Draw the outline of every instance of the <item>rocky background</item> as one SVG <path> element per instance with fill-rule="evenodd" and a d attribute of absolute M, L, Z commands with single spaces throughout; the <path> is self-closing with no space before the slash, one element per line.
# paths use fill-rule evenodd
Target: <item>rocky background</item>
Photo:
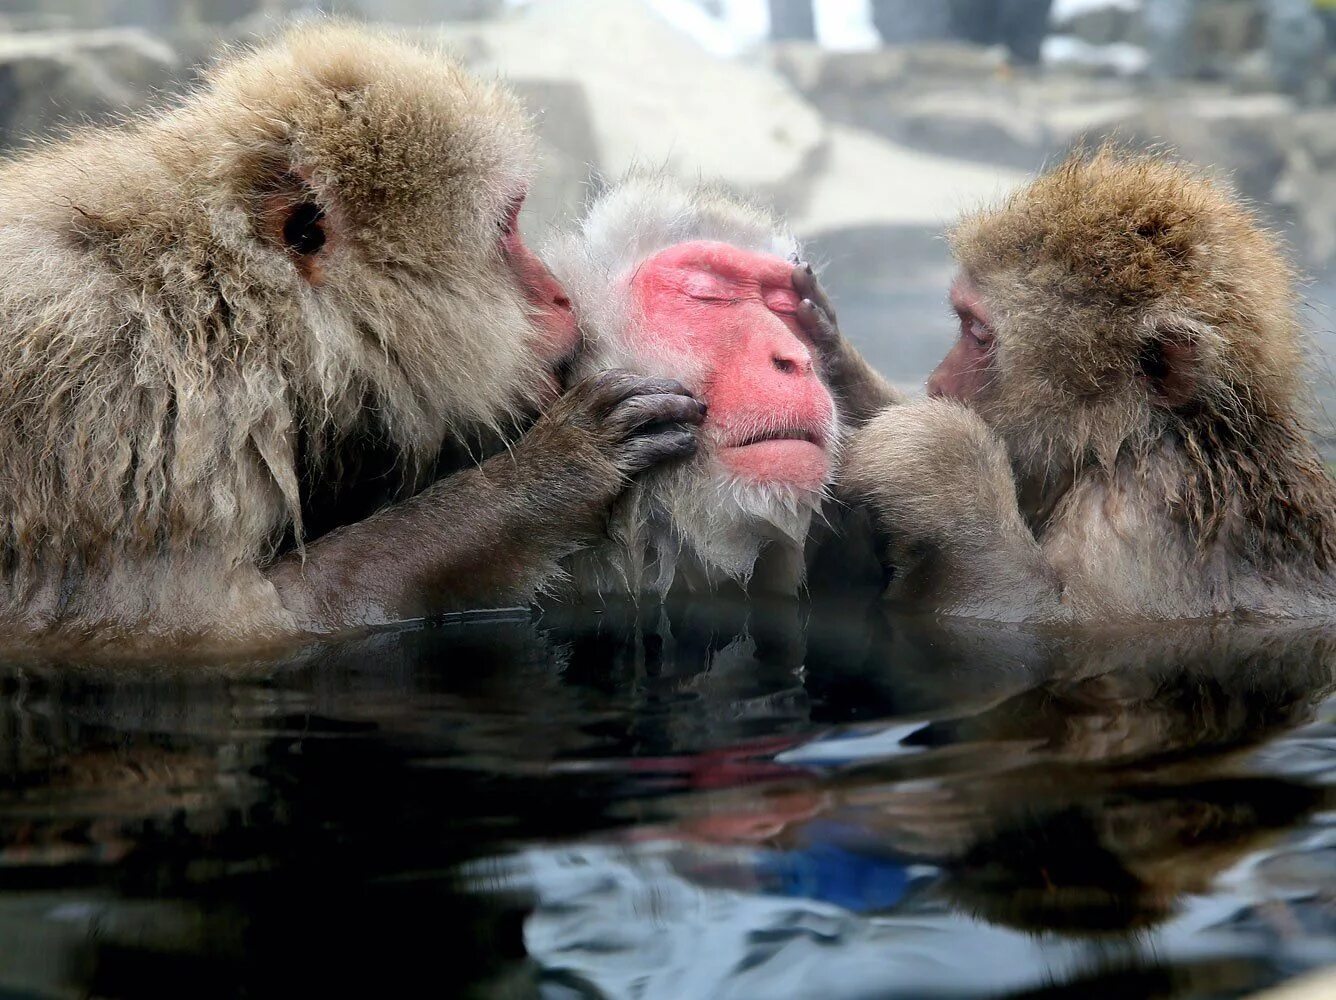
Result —
<path fill-rule="evenodd" d="M 272 33 L 285 19 L 329 12 L 399 24 L 446 41 L 475 69 L 508 77 L 534 110 L 546 159 L 524 223 L 533 236 L 577 213 L 595 177 L 613 178 L 635 165 L 724 180 L 775 203 L 824 264 L 846 327 L 878 365 L 910 388 L 920 384 L 953 335 L 944 299 L 951 268 L 940 233 L 961 209 L 995 198 L 1076 144 L 1115 136 L 1134 145 L 1167 145 L 1229 179 L 1285 235 L 1311 279 L 1307 317 L 1320 347 L 1332 349 L 1336 291 L 1336 1 L 1312 0 L 816 0 L 737 0 L 379 0 L 305 7 L 283 0 L 0 0 L 0 148 L 14 150 L 74 123 L 103 120 L 159 102 L 189 84 L 220 45 Z M 834 50 L 819 28 L 838 6 L 872 39 L 862 51 Z M 1336 412 L 1325 353 L 1314 352 L 1320 407 Z M 764 11 L 761 34 L 736 28 L 756 8 Z M 1324 411 L 1318 415 L 1324 436 L 1334 437 Z"/>

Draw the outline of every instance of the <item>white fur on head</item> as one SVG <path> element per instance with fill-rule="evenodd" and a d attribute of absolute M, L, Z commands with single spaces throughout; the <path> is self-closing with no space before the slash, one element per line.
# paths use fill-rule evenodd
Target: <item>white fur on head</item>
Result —
<path fill-rule="evenodd" d="M 680 381 L 690 389 L 701 390 L 704 374 L 695 358 L 674 351 L 645 349 L 655 339 L 640 334 L 641 317 L 629 294 L 629 278 L 640 262 L 676 244 L 705 240 L 798 261 L 800 245 L 772 215 L 713 186 L 689 187 L 660 175 L 633 175 L 596 199 L 576 232 L 553 241 L 544 256 L 570 296 L 586 337 L 580 375 L 614 366 Z M 748 583 L 763 549 L 772 545 L 790 549 L 784 566 L 801 566 L 801 553 L 813 515 L 824 493 L 793 487 L 758 484 L 727 474 L 716 460 L 709 440 L 694 460 L 644 475 L 614 511 L 609 533 L 612 543 L 578 556 L 572 569 L 577 585 L 590 589 L 651 589 L 665 594 L 676 578 L 693 585 L 710 585 L 727 580 Z M 793 573 L 792 586 L 801 582 L 801 571 Z"/>

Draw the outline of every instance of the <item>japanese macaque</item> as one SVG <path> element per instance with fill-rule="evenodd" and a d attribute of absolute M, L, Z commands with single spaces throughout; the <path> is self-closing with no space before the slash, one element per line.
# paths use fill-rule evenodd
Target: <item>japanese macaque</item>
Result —
<path fill-rule="evenodd" d="M 846 476 L 851 493 L 868 501 L 883 535 L 890 596 L 937 611 L 1004 619 L 1049 622 L 1189 617 L 1244 611 L 1299 617 L 1329 612 L 1336 593 L 1336 492 L 1301 420 L 1304 358 L 1290 268 L 1276 242 L 1236 199 L 1191 169 L 1167 159 L 1105 149 L 1073 158 L 1012 196 L 1001 207 L 966 218 L 951 237 L 961 269 L 950 296 L 960 322 L 959 340 L 928 381 L 929 401 L 889 409 L 869 423 L 849 448 Z"/>
<path fill-rule="evenodd" d="M 601 532 L 610 505 L 633 475 L 662 460 L 691 453 L 702 407 L 673 382 L 604 371 L 556 399 L 580 339 L 564 291 L 517 234 L 516 221 L 533 160 L 532 140 L 517 102 L 499 85 L 472 80 L 442 54 L 338 24 L 296 28 L 276 43 L 227 59 L 175 110 L 117 128 L 83 132 L 0 166 L 0 508 L 4 515 L 2 635 L 12 642 L 55 638 L 80 645 L 241 643 L 330 631 L 421 615 L 442 607 L 517 601 L 542 584 L 568 552 Z M 505 433 L 546 405 L 546 414 L 506 452 L 430 484 L 439 456 L 482 432 Z"/>
<path fill-rule="evenodd" d="M 889 398 L 890 389 L 839 336 L 827 301 L 808 265 L 799 264 L 799 245 L 773 218 L 716 190 L 680 188 L 659 177 L 630 179 L 595 202 L 576 233 L 554 245 L 547 257 L 569 294 L 588 340 L 577 373 L 614 366 L 681 382 L 708 408 L 701 429 L 702 446 L 693 460 L 663 468 L 642 478 L 616 506 L 607 544 L 582 552 L 570 565 L 580 590 L 668 591 L 676 580 L 688 587 L 754 582 L 754 588 L 792 593 L 803 577 L 803 541 L 834 473 L 841 423 L 831 388 L 845 394 L 859 412 L 872 412 Z"/>

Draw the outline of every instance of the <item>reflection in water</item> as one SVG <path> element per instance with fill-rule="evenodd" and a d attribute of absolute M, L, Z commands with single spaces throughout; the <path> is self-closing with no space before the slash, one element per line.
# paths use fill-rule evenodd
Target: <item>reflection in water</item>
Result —
<path fill-rule="evenodd" d="M 44 671 L 31 665 L 0 670 L 0 992 L 191 996 L 366 990 L 382 995 L 426 975 L 448 994 L 654 997 L 1081 994 L 1233 996 L 1336 959 L 1333 683 L 1336 630 L 1248 622 L 1163 625 L 1138 633 L 1064 635 L 782 604 L 750 609 L 715 602 L 662 608 L 567 609 L 533 617 L 472 617 L 311 650 L 298 660 L 207 676 L 171 671 Z"/>

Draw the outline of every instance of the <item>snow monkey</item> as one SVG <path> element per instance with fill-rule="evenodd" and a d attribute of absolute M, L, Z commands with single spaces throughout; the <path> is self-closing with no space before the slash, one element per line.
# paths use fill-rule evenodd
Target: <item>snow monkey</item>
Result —
<path fill-rule="evenodd" d="M 1304 347 L 1297 322 L 1291 269 L 1276 242 L 1238 201 L 1197 171 L 1162 156 L 1135 155 L 1106 147 L 1076 155 L 993 209 L 965 218 L 951 236 L 960 271 L 950 295 L 960 322 L 959 339 L 928 381 L 930 400 L 884 411 L 850 445 L 847 472 L 851 492 L 868 500 L 883 533 L 890 595 L 938 610 L 988 617 L 1045 621 L 1193 617 L 1246 610 L 1295 617 L 1329 612 L 1336 593 L 1336 491 L 1302 423 Z"/>
<path fill-rule="evenodd" d="M 84 644 L 234 644 L 330 631 L 419 615 L 443 605 L 516 601 L 538 586 L 572 548 L 601 532 L 610 506 L 631 476 L 664 459 L 691 453 L 702 407 L 674 382 L 606 371 L 556 398 L 580 339 L 564 291 L 520 238 L 515 224 L 534 154 L 526 121 L 512 96 L 495 84 L 472 80 L 441 54 L 344 25 L 298 27 L 273 44 L 224 60 L 179 108 L 116 128 L 85 132 L 0 165 L 0 504 L 4 517 L 1 635 Z M 482 429 L 502 432 L 546 406 L 546 413 L 507 452 L 428 484 L 439 453 Z"/>
<path fill-rule="evenodd" d="M 578 371 L 617 366 L 659 378 L 677 379 L 708 407 L 701 431 L 702 447 L 693 460 L 646 475 L 616 506 L 608 543 L 578 555 L 571 565 L 580 590 L 668 590 L 675 580 L 688 587 L 751 583 L 754 590 L 795 591 L 802 578 L 804 544 L 811 519 L 832 480 L 841 422 L 831 390 L 858 414 L 874 412 L 889 399 L 891 390 L 839 335 L 827 301 L 809 265 L 799 263 L 799 244 L 771 216 L 716 189 L 680 187 L 661 177 L 636 175 L 596 200 L 576 233 L 552 247 L 547 257 L 568 290 L 588 341 Z"/>

